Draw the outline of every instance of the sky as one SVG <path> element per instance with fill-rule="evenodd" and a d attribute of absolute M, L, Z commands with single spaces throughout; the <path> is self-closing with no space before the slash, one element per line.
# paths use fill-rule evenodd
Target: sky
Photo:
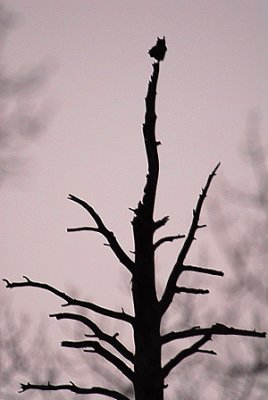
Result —
<path fill-rule="evenodd" d="M 141 196 L 145 180 L 146 167 L 141 128 L 144 117 L 144 101 L 152 62 L 147 51 L 155 44 L 156 38 L 165 35 L 168 51 L 160 72 L 157 102 L 157 137 L 162 143 L 159 150 L 161 172 L 155 217 L 170 216 L 170 221 L 163 234 L 185 233 L 190 222 L 192 209 L 209 173 L 220 160 L 222 164 L 211 190 L 211 198 L 220 199 L 220 186 L 227 179 L 233 184 L 250 185 L 247 168 L 239 155 L 250 114 L 254 111 L 259 115 L 261 132 L 267 131 L 267 2 L 262 0 L 204 1 L 194 0 L 164 1 L 25 0 L 8 0 L 4 5 L 18 16 L 4 44 L 1 61 L 10 75 L 37 68 L 45 72 L 46 80 L 31 98 L 28 109 L 35 109 L 36 102 L 46 123 L 46 129 L 35 137 L 29 137 L 26 143 L 12 144 L 12 150 L 6 150 L 21 162 L 19 171 L 3 178 L 1 182 L 1 277 L 19 281 L 24 274 L 35 280 L 45 281 L 63 290 L 79 291 L 79 296 L 116 308 L 123 306 L 131 313 L 131 302 L 124 303 L 130 290 L 130 277 L 114 259 L 108 247 L 103 246 L 103 238 L 91 233 L 66 233 L 66 228 L 90 224 L 87 213 L 66 199 L 69 193 L 75 194 L 93 205 L 127 251 L 133 249 L 129 207 L 135 208 Z M 45 316 L 61 303 L 50 295 L 32 290 L 13 290 L 8 292 L 1 286 L 0 294 L 15 302 L 17 307 L 34 315 L 42 308 Z M 158 256 L 159 279 L 166 279 L 178 248 L 168 245 Z M 193 254 L 199 259 L 201 250 L 213 257 L 214 247 L 210 234 L 202 232 L 200 247 Z M 210 218 L 208 201 L 203 220 Z"/>

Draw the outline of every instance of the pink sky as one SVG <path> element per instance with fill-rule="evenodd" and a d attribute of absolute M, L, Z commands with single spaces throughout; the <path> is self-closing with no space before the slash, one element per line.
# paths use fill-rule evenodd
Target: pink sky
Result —
<path fill-rule="evenodd" d="M 6 43 L 3 59 L 11 73 L 44 61 L 49 71 L 49 83 L 42 93 L 52 117 L 47 130 L 40 138 L 19 151 L 28 161 L 20 175 L 6 179 L 1 188 L 1 275 L 12 280 L 20 280 L 23 275 L 52 284 L 62 289 L 81 288 L 81 295 L 107 306 L 122 307 L 129 289 L 127 273 L 119 274 L 120 269 L 100 236 L 84 233 L 66 233 L 66 227 L 91 224 L 86 212 L 66 199 L 68 194 L 72 193 L 87 200 L 96 208 L 127 250 L 132 249 L 131 224 L 132 215 L 127 207 L 135 207 L 140 198 L 145 180 L 146 169 L 141 130 L 147 81 L 151 73 L 151 61 L 147 52 L 158 36 L 166 35 L 168 50 L 166 58 L 161 67 L 157 104 L 157 137 L 162 143 L 160 150 L 161 171 L 159 189 L 157 216 L 170 215 L 171 220 L 164 232 L 171 234 L 186 232 L 194 204 L 209 172 L 221 160 L 222 167 L 211 191 L 211 197 L 216 198 L 224 175 L 234 183 L 247 180 L 247 172 L 238 154 L 250 111 L 257 110 L 261 116 L 261 131 L 267 131 L 267 2 L 259 0 L 207 1 L 166 1 L 8 0 L 5 5 L 19 14 L 20 20 Z M 35 312 L 41 304 L 45 311 L 43 316 L 54 311 L 59 301 L 51 302 L 50 295 L 31 290 L 6 292 L 1 286 L 0 293 L 15 301 L 25 310 Z M 168 244 L 157 260 L 163 278 L 167 275 L 175 253 Z M 202 232 L 201 247 L 209 238 L 209 231 Z M 208 253 L 213 253 L 212 241 Z M 125 308 L 131 311 L 131 303 Z"/>

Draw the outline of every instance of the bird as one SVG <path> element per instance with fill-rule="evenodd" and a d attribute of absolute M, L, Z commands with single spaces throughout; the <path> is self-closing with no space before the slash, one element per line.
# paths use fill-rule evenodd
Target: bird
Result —
<path fill-rule="evenodd" d="M 151 56 L 149 57 L 155 58 L 158 62 L 164 60 L 165 54 L 167 50 L 166 42 L 165 40 L 165 36 L 162 37 L 164 38 L 157 38 L 157 40 L 156 45 L 151 48 L 148 53 Z"/>

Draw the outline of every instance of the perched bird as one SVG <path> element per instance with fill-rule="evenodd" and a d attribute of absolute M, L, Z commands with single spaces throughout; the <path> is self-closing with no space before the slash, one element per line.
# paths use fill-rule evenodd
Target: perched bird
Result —
<path fill-rule="evenodd" d="M 155 58 L 158 61 L 163 61 L 167 50 L 167 48 L 165 40 L 165 35 L 162 39 L 158 38 L 157 37 L 157 41 L 156 45 L 151 48 L 148 53 L 150 56 L 151 57 Z"/>

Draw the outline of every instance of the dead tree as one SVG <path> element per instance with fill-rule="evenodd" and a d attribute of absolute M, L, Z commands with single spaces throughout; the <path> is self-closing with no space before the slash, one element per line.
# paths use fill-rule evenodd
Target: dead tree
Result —
<path fill-rule="evenodd" d="M 186 259 L 198 230 L 204 227 L 199 221 L 203 204 L 214 176 L 219 168 L 219 163 L 213 170 L 200 194 L 194 210 L 188 233 L 184 235 L 165 236 L 156 241 L 154 237 L 156 232 L 168 222 L 168 216 L 155 221 L 154 213 L 159 171 L 158 144 L 155 134 L 156 118 L 155 105 L 157 85 L 160 67 L 160 59 L 153 64 L 153 72 L 148 87 L 146 99 L 145 123 L 143 125 L 143 133 L 148 169 L 143 196 L 136 209 L 132 210 L 134 214 L 132 225 L 135 249 L 133 259 L 122 248 L 114 234 L 105 224 L 95 209 L 85 201 L 73 195 L 69 195 L 69 199 L 84 208 L 96 225 L 68 229 L 69 232 L 90 231 L 99 233 L 106 239 L 112 251 L 122 265 L 129 272 L 132 282 L 133 315 L 120 311 L 112 310 L 93 303 L 74 298 L 48 284 L 34 281 L 24 276 L 25 281 L 13 282 L 4 279 L 7 288 L 22 287 L 37 287 L 51 292 L 66 302 L 64 306 L 77 306 L 84 307 L 100 315 L 130 324 L 133 330 L 134 346 L 133 354 L 119 339 L 118 334 L 110 335 L 91 319 L 80 314 L 64 312 L 49 315 L 59 320 L 64 319 L 79 321 L 92 331 L 87 340 L 79 341 L 63 341 L 61 346 L 85 349 L 84 351 L 97 353 L 119 370 L 130 382 L 133 386 L 136 400 L 163 400 L 167 377 L 172 370 L 180 365 L 186 358 L 198 353 L 215 354 L 215 351 L 203 347 L 214 337 L 221 335 L 234 335 L 252 337 L 265 337 L 265 333 L 252 330 L 246 330 L 229 327 L 219 323 L 206 327 L 195 326 L 189 329 L 161 334 L 161 321 L 170 307 L 174 297 L 179 293 L 188 293 L 192 295 L 199 295 L 209 293 L 207 289 L 179 286 L 179 279 L 182 274 L 191 272 L 222 277 L 224 275 L 222 271 L 195 265 L 188 265 Z M 155 251 L 166 242 L 171 242 L 177 239 L 183 239 L 183 243 L 178 253 L 177 259 L 171 270 L 169 277 L 162 293 L 157 295 L 155 277 Z M 98 394 L 119 400 L 129 400 L 126 396 L 118 391 L 102 387 L 81 387 L 72 382 L 66 384 L 56 385 L 48 383 L 47 384 L 21 383 L 21 392 L 34 389 L 55 391 L 60 390 L 68 390 L 75 393 L 84 394 Z M 192 338 L 192 345 L 179 351 L 167 362 L 163 365 L 162 356 L 163 347 L 167 344 L 186 338 Z M 108 350 L 103 344 L 107 343 L 114 351 Z"/>

